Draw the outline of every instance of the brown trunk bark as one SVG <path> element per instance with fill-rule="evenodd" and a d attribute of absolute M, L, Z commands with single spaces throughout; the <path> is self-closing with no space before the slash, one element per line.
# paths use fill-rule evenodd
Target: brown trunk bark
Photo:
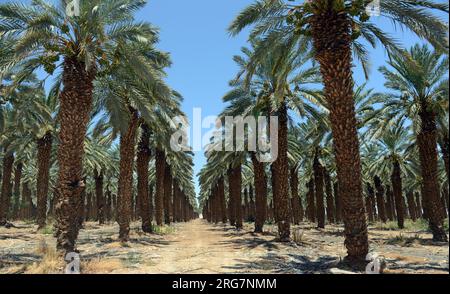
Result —
<path fill-rule="evenodd" d="M 18 215 L 19 208 L 20 202 L 20 197 L 21 181 L 23 168 L 23 164 L 19 162 L 16 166 L 14 176 L 14 197 L 12 215 L 12 219 L 17 219 Z"/>
<path fill-rule="evenodd" d="M 166 161 L 165 167 L 164 184 L 164 222 L 165 224 L 170 225 L 172 216 L 172 211 L 171 213 L 172 205 L 172 179 L 171 170 L 169 165 Z"/>
<path fill-rule="evenodd" d="M 83 166 L 84 142 L 87 130 L 87 125 L 90 119 L 90 115 L 92 104 L 93 81 L 95 77 L 95 71 L 86 72 L 86 63 L 80 61 L 75 57 L 67 57 L 64 61 L 64 67 L 62 80 L 64 88 L 59 98 L 60 104 L 58 119 L 60 126 L 58 152 L 58 161 L 59 167 L 57 185 L 57 195 L 55 209 L 56 221 L 55 225 L 57 241 L 57 248 L 72 253 L 75 249 L 75 243 L 78 236 L 79 228 L 77 221 L 77 215 L 81 201 L 81 194 L 85 188 L 85 184 L 83 178 Z"/>
<path fill-rule="evenodd" d="M 291 169 L 291 178 L 290 176 L 291 184 L 290 182 L 291 188 L 291 198 L 293 214 L 293 220 L 295 225 L 299 225 L 302 220 L 303 212 L 301 211 L 302 209 L 299 196 L 298 189 L 299 182 L 298 179 L 298 173 L 296 168 L 295 167 Z"/>
<path fill-rule="evenodd" d="M 374 222 L 376 219 L 376 215 L 375 210 L 376 212 L 375 205 L 375 192 L 371 184 L 368 184 L 367 187 L 367 191 L 368 195 L 367 200 L 369 204 L 368 206 L 367 213 L 368 211 L 369 220 L 370 222 Z"/>
<path fill-rule="evenodd" d="M 140 216 L 142 223 L 141 227 L 143 232 L 147 233 L 151 233 L 153 232 L 152 228 L 150 206 L 149 187 L 149 164 L 151 155 L 151 151 L 149 147 L 150 139 L 150 132 L 149 127 L 145 124 L 141 124 L 141 135 L 140 140 L 138 145 L 137 158 L 137 177 L 138 175 L 137 191 L 139 202 L 139 210 Z"/>
<path fill-rule="evenodd" d="M 377 176 L 374 177 L 374 182 L 376 190 L 376 192 L 377 208 L 379 217 L 382 222 L 385 223 L 387 222 L 387 217 L 385 201 L 384 200 L 385 196 L 385 192 L 381 179 Z"/>
<path fill-rule="evenodd" d="M 228 210 L 228 214 L 231 227 L 236 225 L 236 208 L 234 196 L 235 194 L 235 184 L 233 176 L 233 169 L 230 167 L 227 171 L 228 183 L 229 193 Z"/>
<path fill-rule="evenodd" d="M 422 218 L 423 216 L 423 212 L 421 202 L 420 194 L 419 192 L 415 192 L 415 200 L 417 211 L 416 209 L 416 214 L 417 218 Z"/>
<path fill-rule="evenodd" d="M 335 198 L 336 216 L 336 223 L 341 223 L 342 221 L 342 203 L 339 192 L 339 186 L 338 182 L 335 182 L 333 186 L 334 194 Z"/>
<path fill-rule="evenodd" d="M 314 176 L 315 187 L 316 207 L 316 213 L 318 224 L 318 228 L 325 228 L 325 218 L 324 195 L 324 183 L 323 166 L 320 164 L 318 154 L 319 151 L 317 149 L 313 164 Z"/>
<path fill-rule="evenodd" d="M 103 179 L 104 181 L 103 171 L 98 172 L 97 170 L 94 170 L 95 190 L 96 199 L 97 215 L 97 220 L 101 226 L 105 223 L 105 202 L 103 190 Z"/>
<path fill-rule="evenodd" d="M 289 197 L 289 170 L 287 152 L 288 154 L 288 116 L 286 104 L 283 102 L 278 111 L 279 128 L 278 139 L 278 157 L 272 165 L 273 169 L 274 185 L 273 189 L 274 193 L 275 219 L 276 218 L 278 225 L 278 232 L 280 241 L 285 242 L 290 241 L 290 221 L 291 221 Z"/>
<path fill-rule="evenodd" d="M 386 208 L 387 218 L 391 221 L 395 220 L 394 219 L 393 210 L 393 205 L 392 198 L 393 200 L 391 188 L 388 184 L 386 187 Z"/>
<path fill-rule="evenodd" d="M 14 156 L 12 153 L 7 155 L 7 151 L 5 147 L 5 154 L 3 160 L 2 183 L 1 189 L 0 210 L 0 226 L 6 225 L 9 210 L 10 202 L 11 194 L 10 196 L 11 187 L 11 183 L 12 173 L 14 161 Z"/>
<path fill-rule="evenodd" d="M 218 189 L 220 201 L 221 210 L 220 215 L 221 213 L 221 219 L 224 224 L 227 222 L 227 216 L 226 205 L 225 192 L 224 179 L 225 178 L 221 177 L 218 182 Z"/>
<path fill-rule="evenodd" d="M 155 219 L 158 226 L 162 226 L 164 221 L 163 217 L 164 207 L 164 186 L 165 164 L 165 156 L 164 152 L 157 148 L 156 153 L 156 184 L 155 207 Z"/>
<path fill-rule="evenodd" d="M 407 199 L 409 212 L 411 219 L 415 222 L 417 219 L 418 218 L 417 213 L 417 209 L 416 204 L 414 198 L 414 193 L 411 191 L 409 191 L 406 195 Z"/>
<path fill-rule="evenodd" d="M 38 229 L 45 227 L 46 223 L 47 204 L 49 183 L 51 162 L 51 153 L 53 138 L 50 132 L 46 134 L 46 135 L 37 141 L 38 150 L 37 161 L 38 171 L 36 187 L 37 195 L 37 219 Z"/>
<path fill-rule="evenodd" d="M 329 173 L 325 168 L 324 172 L 324 176 L 326 193 L 327 208 L 326 209 L 328 222 L 331 223 L 335 223 L 335 200 L 333 199 L 333 195 L 331 178 Z"/>
<path fill-rule="evenodd" d="M 423 197 L 426 204 L 426 211 L 430 228 L 433 234 L 433 239 L 436 241 L 449 241 L 443 226 L 443 216 L 441 212 L 441 205 L 438 180 L 438 165 L 437 142 L 437 130 L 436 126 L 435 115 L 428 109 L 428 105 L 423 104 L 419 114 L 421 118 L 421 130 L 417 137 L 421 166 L 421 170 L 423 182 Z"/>
<path fill-rule="evenodd" d="M 118 192 L 118 212 L 117 221 L 119 225 L 119 239 L 123 242 L 127 242 L 129 239 L 130 224 L 132 217 L 133 206 L 132 201 L 133 196 L 132 192 L 133 176 L 133 166 L 135 154 L 136 135 L 139 124 L 139 119 L 137 111 L 129 106 L 130 116 L 126 133 L 120 135 L 120 158 L 119 169 Z"/>
<path fill-rule="evenodd" d="M 307 217 L 310 222 L 315 223 L 316 219 L 315 195 L 314 179 L 312 177 L 311 179 L 307 184 Z"/>
<path fill-rule="evenodd" d="M 449 157 L 450 155 L 450 151 L 449 140 L 450 140 L 448 136 L 444 136 L 444 137 L 440 145 L 441 150 L 445 166 L 445 169 L 447 177 L 447 181 L 450 183 L 449 175 L 450 161 Z"/>
<path fill-rule="evenodd" d="M 240 165 L 238 166 L 233 168 L 232 171 L 232 176 L 234 185 L 232 198 L 234 199 L 235 211 L 235 227 L 239 230 L 243 228 L 242 204 L 242 198 L 241 194 L 242 186 L 242 178 L 241 167 Z"/>
<path fill-rule="evenodd" d="M 397 220 L 399 228 L 402 229 L 404 228 L 404 207 L 402 191 L 402 182 L 400 166 L 398 162 L 394 162 L 393 165 L 393 169 L 391 177 L 391 181 L 393 188 L 393 193 L 395 200 L 395 207 L 397 214 Z"/>
<path fill-rule="evenodd" d="M 364 206 L 359 147 L 353 90 L 354 84 L 352 77 L 351 24 L 351 18 L 345 13 L 338 13 L 333 6 L 334 1 L 328 1 L 322 11 L 313 15 L 310 22 L 312 31 L 312 36 L 316 59 L 319 63 L 324 85 L 325 97 L 329 106 L 337 171 L 337 176 L 339 184 L 339 192 L 342 202 L 342 209 L 345 228 L 345 245 L 348 251 L 348 255 L 346 259 L 350 262 L 365 263 L 365 259 L 369 251 L 367 225 Z"/>

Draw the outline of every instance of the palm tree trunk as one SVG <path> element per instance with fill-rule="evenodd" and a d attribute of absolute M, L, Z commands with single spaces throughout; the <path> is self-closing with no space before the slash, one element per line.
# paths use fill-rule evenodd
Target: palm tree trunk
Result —
<path fill-rule="evenodd" d="M 404 207 L 403 203 L 402 186 L 402 182 L 400 166 L 398 162 L 394 162 L 393 167 L 393 169 L 391 177 L 391 181 L 393 188 L 393 193 L 395 200 L 395 206 L 397 214 L 397 218 L 398 226 L 401 229 L 405 228 L 404 227 Z"/>
<path fill-rule="evenodd" d="M 242 202 L 241 189 L 242 191 L 242 178 L 241 167 L 240 165 L 238 166 L 233 168 L 232 171 L 232 175 L 234 187 L 232 190 L 233 193 L 232 198 L 234 199 L 235 211 L 235 226 L 238 230 L 243 228 Z"/>
<path fill-rule="evenodd" d="M 231 227 L 236 225 L 236 208 L 234 196 L 235 194 L 234 189 L 235 191 L 235 184 L 233 176 L 233 170 L 231 167 L 227 170 L 228 184 L 229 191 L 228 212 L 228 216 L 230 223 Z"/>
<path fill-rule="evenodd" d="M 374 176 L 374 182 L 376 190 L 376 192 L 377 208 L 379 217 L 382 222 L 385 223 L 387 222 L 386 208 L 384 200 L 385 192 L 381 180 L 378 176 Z"/>
<path fill-rule="evenodd" d="M 97 220 L 101 226 L 105 223 L 105 202 L 103 190 L 103 179 L 104 181 L 103 171 L 98 172 L 95 168 L 94 172 L 95 188 L 96 199 L 97 215 Z"/>
<path fill-rule="evenodd" d="M 172 179 L 171 170 L 169 165 L 166 161 L 165 167 L 164 184 L 164 223 L 168 225 L 170 225 L 172 216 L 172 211 L 171 213 L 172 207 Z"/>
<path fill-rule="evenodd" d="M 44 228 L 46 224 L 47 202 L 48 196 L 49 178 L 51 163 L 50 164 L 51 157 L 51 153 L 53 137 L 52 137 L 51 133 L 47 133 L 44 137 L 40 138 L 37 142 L 38 149 L 37 160 L 38 171 L 36 187 L 37 195 L 37 219 L 38 229 Z"/>
<path fill-rule="evenodd" d="M 345 228 L 345 242 L 348 252 L 347 261 L 365 264 L 365 259 L 369 251 L 368 235 L 363 196 L 359 144 L 355 111 L 352 74 L 351 29 L 351 20 L 347 14 L 337 12 L 332 5 L 333 1 L 328 1 L 328 7 L 312 16 L 311 21 L 312 36 L 316 59 L 319 63 L 324 85 L 325 96 L 329 106 L 337 171 L 337 176 L 339 184 L 339 193 L 342 200 L 343 217 Z"/>
<path fill-rule="evenodd" d="M 336 216 L 336 223 L 341 223 L 342 219 L 342 203 L 339 191 L 339 186 L 338 182 L 335 182 L 333 186 L 334 194 L 335 198 Z"/>
<path fill-rule="evenodd" d="M 156 149 L 156 184 L 155 207 L 155 219 L 158 226 L 163 226 L 164 198 L 164 186 L 165 164 L 165 156 L 164 152 L 159 149 Z"/>
<path fill-rule="evenodd" d="M 316 213 L 318 224 L 318 228 L 325 228 L 325 218 L 324 195 L 324 183 L 323 166 L 320 164 L 318 156 L 318 150 L 316 150 L 316 154 L 314 160 L 313 166 L 314 174 L 315 187 L 316 205 Z"/>
<path fill-rule="evenodd" d="M 311 179 L 307 184 L 307 216 L 309 221 L 313 223 L 315 223 L 316 219 L 316 214 L 315 195 L 315 189 L 314 180 L 312 177 Z"/>
<path fill-rule="evenodd" d="M 86 72 L 86 64 L 78 60 L 77 57 L 67 57 L 64 61 L 63 79 L 64 88 L 60 96 L 60 107 L 58 117 L 60 126 L 58 152 L 58 159 L 59 167 L 57 185 L 57 195 L 55 209 L 56 221 L 55 225 L 57 241 L 57 248 L 69 252 L 73 252 L 75 248 L 75 243 L 78 236 L 79 228 L 77 221 L 77 215 L 81 201 L 82 192 L 85 188 L 85 184 L 83 180 L 83 166 L 84 142 L 87 130 L 87 125 L 90 119 L 90 115 L 92 104 L 93 81 L 95 77 L 95 71 Z"/>
<path fill-rule="evenodd" d="M 392 201 L 393 199 L 391 187 L 388 184 L 386 187 L 386 208 L 387 216 L 390 221 L 392 221 L 396 218 L 395 217 L 393 213 L 394 209 L 394 205 Z"/>
<path fill-rule="evenodd" d="M 368 195 L 367 199 L 368 205 L 367 213 L 368 211 L 369 220 L 370 222 L 374 222 L 376 218 L 375 201 L 375 192 L 371 184 L 367 184 L 367 191 Z"/>
<path fill-rule="evenodd" d="M 3 160 L 2 183 L 1 189 L 0 208 L 0 226 L 4 226 L 7 222 L 8 212 L 9 212 L 11 184 L 12 173 L 14 161 L 14 156 L 12 153 L 10 154 L 7 153 L 7 149 L 5 147 L 5 154 Z"/>
<path fill-rule="evenodd" d="M 225 224 L 227 221 L 226 201 L 225 196 L 225 192 L 224 179 L 225 178 L 221 177 L 218 182 L 218 189 L 220 201 L 221 210 L 220 215 L 221 213 L 221 219 L 223 224 Z"/>
<path fill-rule="evenodd" d="M 435 117 L 434 113 L 428 110 L 428 105 L 423 105 L 419 114 L 421 118 L 421 130 L 417 137 L 421 166 L 421 170 L 423 182 L 423 195 L 426 205 L 426 211 L 430 228 L 433 234 L 433 239 L 436 241 L 442 241 L 444 242 L 448 240 L 446 233 L 443 226 L 443 216 L 441 212 L 441 205 L 438 180 L 438 165 L 437 142 L 437 131 Z"/>
<path fill-rule="evenodd" d="M 137 190 L 140 207 L 139 208 L 140 217 L 142 222 L 142 231 L 148 233 L 152 233 L 151 214 L 150 210 L 149 187 L 149 178 L 148 180 L 149 172 L 149 164 L 151 155 L 151 151 L 149 147 L 150 139 L 150 131 L 149 127 L 145 124 L 141 124 L 141 135 L 140 140 L 138 145 L 137 158 L 137 173 L 138 179 Z"/>
<path fill-rule="evenodd" d="M 119 239 L 123 242 L 127 242 L 129 239 L 130 224 L 132 216 L 132 202 L 133 164 L 135 155 L 136 135 L 139 124 L 139 119 L 137 111 L 129 106 L 130 116 L 126 133 L 121 135 L 120 140 L 120 158 L 119 169 L 118 192 L 118 212 L 117 221 L 119 225 Z"/>
<path fill-rule="evenodd" d="M 302 220 L 303 213 L 299 197 L 298 188 L 298 173 L 296 168 L 295 167 L 291 169 L 290 176 L 291 197 L 293 216 L 293 220 L 295 225 L 299 225 Z"/>
<path fill-rule="evenodd" d="M 23 167 L 23 165 L 20 161 L 16 166 L 14 176 L 14 198 L 12 215 L 12 219 L 16 219 L 18 215 L 19 208 L 20 202 L 20 196 L 21 182 Z"/>
<path fill-rule="evenodd" d="M 331 223 L 335 223 L 335 201 L 333 198 L 332 184 L 330 175 L 328 171 L 324 167 L 324 178 L 325 182 L 326 198 L 327 205 L 326 209 L 328 222 Z"/>
<path fill-rule="evenodd" d="M 448 183 L 449 181 L 450 183 L 449 178 L 450 158 L 449 160 L 450 152 L 450 145 L 448 136 L 445 136 L 441 142 L 440 140 L 440 146 L 444 162 L 445 166 L 445 169 L 447 177 Z"/>
<path fill-rule="evenodd" d="M 281 242 L 285 242 L 290 241 L 290 222 L 291 222 L 289 194 L 289 167 L 287 154 L 288 150 L 288 119 L 287 106 L 283 102 L 278 111 L 279 128 L 278 139 L 278 157 L 272 165 L 273 166 L 274 188 L 273 186 L 274 195 L 275 217 L 277 221 L 279 238 Z"/>
<path fill-rule="evenodd" d="M 407 199 L 409 212 L 411 219 L 415 222 L 417 219 L 418 218 L 417 213 L 417 209 L 416 204 L 414 198 L 414 193 L 411 191 L 409 191 L 406 195 Z"/>
<path fill-rule="evenodd" d="M 423 216 L 423 211 L 421 197 L 420 198 L 421 193 L 417 192 L 415 192 L 415 197 L 417 210 L 417 214 L 416 214 L 418 218 L 422 218 Z"/>

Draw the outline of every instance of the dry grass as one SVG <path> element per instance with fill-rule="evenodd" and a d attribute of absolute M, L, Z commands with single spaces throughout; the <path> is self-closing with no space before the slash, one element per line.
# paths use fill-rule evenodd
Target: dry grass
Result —
<path fill-rule="evenodd" d="M 25 273 L 28 274 L 58 274 L 63 273 L 64 268 L 65 264 L 63 257 L 53 248 L 49 247 L 45 240 L 41 240 L 37 249 L 35 253 L 43 256 L 41 261 L 34 263 L 26 268 Z"/>
<path fill-rule="evenodd" d="M 107 274 L 123 268 L 123 266 L 122 262 L 118 259 L 102 259 L 98 258 L 98 259 L 91 260 L 86 263 L 82 263 L 81 266 L 81 272 L 84 274 Z"/>

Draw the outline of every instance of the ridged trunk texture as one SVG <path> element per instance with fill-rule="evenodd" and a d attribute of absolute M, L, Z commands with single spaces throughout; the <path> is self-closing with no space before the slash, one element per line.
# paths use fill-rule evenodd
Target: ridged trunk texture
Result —
<path fill-rule="evenodd" d="M 418 218 L 422 218 L 423 216 L 423 211 L 421 197 L 420 198 L 421 194 L 419 192 L 415 192 L 415 196 L 417 211 L 417 216 Z"/>
<path fill-rule="evenodd" d="M 18 215 L 19 208 L 20 202 L 20 197 L 21 181 L 23 169 L 23 165 L 20 161 L 16 166 L 14 174 L 14 189 L 13 196 L 14 194 L 13 208 L 11 217 L 12 219 L 16 219 Z"/>
<path fill-rule="evenodd" d="M 97 219 L 97 220 L 101 226 L 105 223 L 105 202 L 103 190 L 103 184 L 104 180 L 103 171 L 98 172 L 97 170 L 94 170 L 95 192 L 96 197 Z"/>
<path fill-rule="evenodd" d="M 11 195 L 10 194 L 12 185 L 11 184 L 12 173 L 14 161 L 14 154 L 6 154 L 6 148 L 5 153 L 3 160 L 2 181 L 1 191 L 0 204 L 0 226 L 6 225 L 9 209 L 10 203 L 10 199 Z"/>
<path fill-rule="evenodd" d="M 411 218 L 414 222 L 416 221 L 418 217 L 417 212 L 417 208 L 414 197 L 414 193 L 411 191 L 410 191 L 406 193 L 406 195 L 408 206 L 409 214 Z"/>
<path fill-rule="evenodd" d="M 419 114 L 421 118 L 421 129 L 417 139 L 419 150 L 423 183 L 423 196 L 430 228 L 432 232 L 434 241 L 448 241 L 447 235 L 443 226 L 443 216 L 441 212 L 440 189 L 439 191 L 438 174 L 437 133 L 435 115 L 428 108 L 429 106 L 424 103 Z"/>
<path fill-rule="evenodd" d="M 164 186 L 164 223 L 168 225 L 171 223 L 172 215 L 172 177 L 171 170 L 169 164 L 165 164 Z"/>
<path fill-rule="evenodd" d="M 255 220 L 255 216 L 256 210 L 255 205 L 255 201 L 254 190 L 253 185 L 250 184 L 249 189 L 249 218 L 251 222 L 254 222 Z"/>
<path fill-rule="evenodd" d="M 326 201 L 327 205 L 326 209 L 328 222 L 331 223 L 335 223 L 335 201 L 333 197 L 333 194 L 331 178 L 329 173 L 328 170 L 324 169 L 324 176 L 326 195 Z"/>
<path fill-rule="evenodd" d="M 339 191 L 339 186 L 338 182 L 335 182 L 333 186 L 334 194 L 335 205 L 336 211 L 336 223 L 341 223 L 342 221 L 342 203 Z"/>
<path fill-rule="evenodd" d="M 31 219 L 32 217 L 32 209 L 33 205 L 31 196 L 31 192 L 29 188 L 28 183 L 24 182 L 23 184 L 22 182 L 22 203 L 21 208 L 22 212 L 21 213 L 21 217 L 24 219 Z"/>
<path fill-rule="evenodd" d="M 83 175 L 84 142 L 87 130 L 87 125 L 90 120 L 90 115 L 92 104 L 93 81 L 95 77 L 95 70 L 86 71 L 86 64 L 80 61 L 75 57 L 66 57 L 63 66 L 63 73 L 62 80 L 64 87 L 59 98 L 60 105 L 58 117 L 58 121 L 60 126 L 59 136 L 58 153 L 57 157 L 59 166 L 56 193 L 55 215 L 56 219 L 55 227 L 57 240 L 57 249 L 69 252 L 73 252 L 75 248 L 75 243 L 80 229 L 77 223 L 77 214 L 81 205 L 81 199 L 85 186 Z"/>
<path fill-rule="evenodd" d="M 218 182 L 218 193 L 220 201 L 220 215 L 222 223 L 226 224 L 227 220 L 226 201 L 225 196 L 225 188 L 224 179 L 225 178 L 221 177 Z"/>
<path fill-rule="evenodd" d="M 314 159 L 313 167 L 314 173 L 315 190 L 316 206 L 316 215 L 318 224 L 318 228 L 325 228 L 325 218 L 324 195 L 324 167 L 320 164 L 317 152 L 316 150 L 316 155 Z"/>
<path fill-rule="evenodd" d="M 248 190 L 246 187 L 244 190 L 244 197 L 243 214 L 244 219 L 247 223 L 249 220 L 249 203 Z"/>
<path fill-rule="evenodd" d="M 165 164 L 165 156 L 164 152 L 159 149 L 156 149 L 156 156 L 155 154 L 156 162 L 156 183 L 155 206 L 155 220 L 158 226 L 162 226 L 164 221 L 163 217 L 164 207 L 164 186 Z"/>
<path fill-rule="evenodd" d="M 232 176 L 231 176 L 233 180 L 233 189 L 231 190 L 233 194 L 232 197 L 234 199 L 233 203 L 235 207 L 234 212 L 235 210 L 235 226 L 238 230 L 243 228 L 243 223 L 242 202 L 242 198 L 241 194 L 242 186 L 242 179 L 241 166 L 239 165 L 236 167 L 232 168 Z"/>
<path fill-rule="evenodd" d="M 303 218 L 303 213 L 300 201 L 298 190 L 299 181 L 298 180 L 298 173 L 295 167 L 291 169 L 290 175 L 291 199 L 293 215 L 293 220 L 295 225 L 299 225 Z"/>
<path fill-rule="evenodd" d="M 385 192 L 381 179 L 377 176 L 374 177 L 374 181 L 376 192 L 376 196 L 377 208 L 379 219 L 384 223 L 388 222 L 387 221 L 387 215 L 385 202 L 384 200 L 385 196 Z"/>
<path fill-rule="evenodd" d="M 38 170 L 36 187 L 37 195 L 37 219 L 38 229 L 44 228 L 46 224 L 47 203 L 48 195 L 50 172 L 51 162 L 50 164 L 51 157 L 51 153 L 53 138 L 51 134 L 47 133 L 44 137 L 40 138 L 37 142 L 38 149 L 37 160 L 37 164 Z"/>
<path fill-rule="evenodd" d="M 394 221 L 395 219 L 394 210 L 393 194 L 390 185 L 387 185 L 386 188 L 386 208 L 387 216 L 390 221 Z"/>
<path fill-rule="evenodd" d="M 235 192 L 234 193 L 235 185 L 233 177 L 233 170 L 231 167 L 227 170 L 228 186 L 229 195 L 228 206 L 228 214 L 229 222 L 231 226 L 235 226 L 236 222 L 236 208 L 234 196 Z"/>
<path fill-rule="evenodd" d="M 397 218 L 398 226 L 401 229 L 405 228 L 404 227 L 404 218 L 405 220 L 404 211 L 404 205 L 402 191 L 403 187 L 402 186 L 402 182 L 400 166 L 398 162 L 394 162 L 393 165 L 393 169 L 391 177 L 391 181 L 393 188 L 393 193 L 395 200 L 395 206 L 397 214 Z"/>
<path fill-rule="evenodd" d="M 139 200 L 139 211 L 142 224 L 142 231 L 148 233 L 152 233 L 151 214 L 150 208 L 149 185 L 149 165 L 151 154 L 151 150 L 149 146 L 150 140 L 150 130 L 146 124 L 141 124 L 141 135 L 140 140 L 138 144 L 137 157 L 137 163 L 136 161 L 137 169 L 137 196 Z"/>
<path fill-rule="evenodd" d="M 445 166 L 445 169 L 447 177 L 448 182 L 450 182 L 449 177 L 450 159 L 449 160 L 450 154 L 450 146 L 449 140 L 450 140 L 448 136 L 444 136 L 444 137 L 440 145 L 441 150 Z"/>
<path fill-rule="evenodd" d="M 273 175 L 274 181 L 273 179 L 274 186 L 273 188 L 274 194 L 275 218 L 278 224 L 278 232 L 280 241 L 283 242 L 290 241 L 290 223 L 291 221 L 289 191 L 289 176 L 288 149 L 288 119 L 287 106 L 283 102 L 278 111 L 279 130 L 278 135 L 278 157 L 272 165 L 274 174 Z"/>
<path fill-rule="evenodd" d="M 105 208 L 104 213 L 105 211 L 105 218 L 107 222 L 111 221 L 111 216 L 112 196 L 111 191 L 107 188 L 106 192 L 105 193 Z"/>
<path fill-rule="evenodd" d="M 133 174 L 133 167 L 135 155 L 136 137 L 137 131 L 139 124 L 139 119 L 137 111 L 129 106 L 130 116 L 126 133 L 120 135 L 120 156 L 119 169 L 118 192 L 118 210 L 117 221 L 119 225 L 119 239 L 123 242 L 129 241 L 130 223 L 132 219 L 133 205 L 132 200 L 133 196 L 132 192 Z"/>
<path fill-rule="evenodd" d="M 313 223 L 316 221 L 316 214 L 315 195 L 314 179 L 312 177 L 311 180 L 307 183 L 306 188 L 307 186 L 307 196 L 306 194 L 307 201 L 307 205 L 306 209 L 307 215 L 308 220 Z"/>
<path fill-rule="evenodd" d="M 375 202 L 376 204 L 375 196 L 375 192 L 371 184 L 368 184 L 367 187 L 367 200 L 368 206 L 367 204 L 368 210 L 367 208 L 368 217 L 370 222 L 374 222 L 376 219 L 376 215 Z"/>
<path fill-rule="evenodd" d="M 333 7 L 334 0 L 322 3 L 326 6 L 322 11 L 313 15 L 310 22 L 313 44 L 315 51 L 315 58 L 319 63 L 324 86 L 325 97 L 328 103 L 330 113 L 329 117 L 331 122 L 339 188 L 339 192 L 342 202 L 342 212 L 345 229 L 345 244 L 348 254 L 346 260 L 352 263 L 364 263 L 369 250 L 368 236 L 363 195 L 359 146 L 354 100 L 352 71 L 351 30 L 351 18 L 345 13 L 338 13 Z"/>

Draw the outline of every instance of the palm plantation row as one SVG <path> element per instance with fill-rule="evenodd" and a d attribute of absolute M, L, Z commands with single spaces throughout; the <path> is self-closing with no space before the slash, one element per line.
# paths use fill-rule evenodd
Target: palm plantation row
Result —
<path fill-rule="evenodd" d="M 58 249 L 70 252 L 75 250 L 77 236 L 85 218 L 98 220 L 101 224 L 110 219 L 116 219 L 120 228 L 119 237 L 122 242 L 128 242 L 132 218 L 141 217 L 143 232 L 152 232 L 152 218 L 158 226 L 175 221 L 185 221 L 194 218 L 195 196 L 192 180 L 193 171 L 192 153 L 171 152 L 169 139 L 176 127 L 168 123 L 170 118 L 182 114 L 180 107 L 183 97 L 164 82 L 165 70 L 171 63 L 169 55 L 157 49 L 158 30 L 148 23 L 135 21 L 134 16 L 146 3 L 140 0 L 80 1 L 80 15 L 66 16 L 66 1 L 55 3 L 36 0 L 28 4 L 11 2 L 0 5 L 0 75 L 2 80 L 0 102 L 0 143 L 2 150 L 0 224 L 8 226 L 11 219 L 35 217 L 39 228 L 44 228 L 48 213 L 55 218 L 55 233 Z M 53 86 L 44 91 L 44 82 Z"/>
<path fill-rule="evenodd" d="M 399 228 L 403 228 L 406 215 L 414 219 L 426 217 L 435 241 L 448 241 L 443 224 L 448 207 L 448 26 L 437 15 L 448 15 L 448 4 L 431 1 L 414 1 L 380 0 L 381 13 L 384 18 L 403 28 L 407 28 L 426 42 L 405 50 L 394 38 L 376 26 L 374 17 L 367 15 L 365 8 L 370 1 L 321 0 L 304 2 L 273 0 L 260 0 L 244 9 L 235 19 L 228 30 L 235 35 L 250 26 L 249 48 L 243 48 L 242 55 L 233 58 L 241 69 L 229 85 L 233 88 L 223 99 L 228 105 L 221 116 L 278 116 L 278 157 L 272 164 L 259 163 L 260 151 L 226 153 L 217 151 L 216 146 L 225 143 L 212 137 L 211 149 L 206 154 L 208 162 L 200 174 L 201 188 L 201 204 L 205 215 L 211 221 L 229 221 L 238 228 L 243 227 L 243 217 L 255 220 L 255 232 L 261 232 L 268 216 L 277 223 L 280 241 L 289 241 L 291 234 L 291 223 L 297 224 L 305 218 L 323 228 L 326 222 L 344 222 L 345 243 L 348 253 L 347 261 L 353 264 L 363 263 L 369 250 L 368 221 L 397 219 Z M 378 69 L 383 74 L 386 81 L 384 89 L 368 89 L 364 85 L 356 86 L 353 79 L 352 66 L 361 64 L 367 79 L 370 75 L 368 46 L 378 45 L 383 45 L 389 56 L 386 65 Z M 247 138 L 255 137 L 257 130 L 247 125 Z"/>

